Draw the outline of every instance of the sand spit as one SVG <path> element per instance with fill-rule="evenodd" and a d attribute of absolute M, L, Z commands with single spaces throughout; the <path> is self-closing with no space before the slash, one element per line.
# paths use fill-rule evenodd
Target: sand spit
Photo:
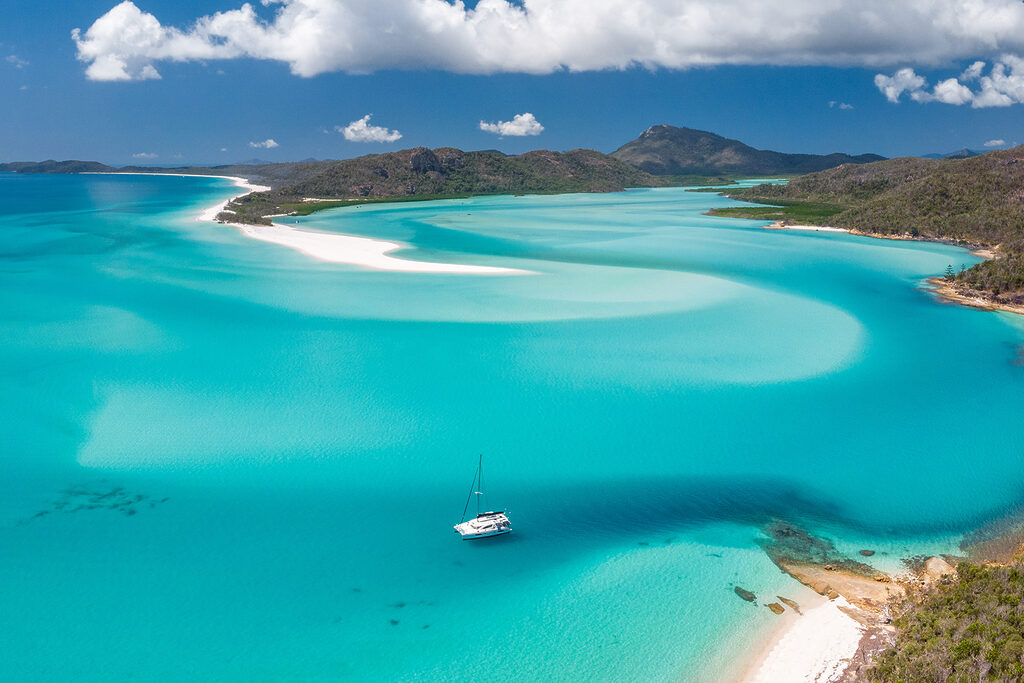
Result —
<path fill-rule="evenodd" d="M 407 246 L 402 244 L 343 234 L 304 230 L 281 225 L 248 225 L 227 223 L 247 237 L 291 248 L 321 261 L 354 265 L 379 270 L 402 272 L 499 275 L 525 274 L 531 271 L 499 267 L 417 261 L 397 258 L 388 254 Z"/>
<path fill-rule="evenodd" d="M 349 235 L 298 229 L 276 224 L 267 226 L 224 223 L 248 237 L 290 248 L 322 261 L 354 265 L 380 270 L 403 272 L 501 275 L 530 273 L 524 270 L 496 267 L 416 261 L 400 259 L 387 254 L 406 247 L 402 244 Z M 241 177 L 197 174 L 163 173 L 102 173 L 112 175 L 147 175 L 212 178 L 218 178 L 230 180 L 245 192 L 205 209 L 197 215 L 196 220 L 204 222 L 217 222 L 217 218 L 233 200 L 250 193 L 266 191 L 272 188 L 253 184 Z"/>

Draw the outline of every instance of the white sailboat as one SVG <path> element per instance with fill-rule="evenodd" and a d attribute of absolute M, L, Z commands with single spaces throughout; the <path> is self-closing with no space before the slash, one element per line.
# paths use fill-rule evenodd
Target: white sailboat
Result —
<path fill-rule="evenodd" d="M 454 526 L 454 530 L 465 540 L 470 540 L 506 534 L 511 531 L 511 523 L 504 510 L 481 512 L 481 500 L 483 496 L 482 471 L 482 454 L 478 466 L 464 510 L 461 522 Z M 466 516 L 470 502 L 475 495 L 477 499 L 477 516 L 467 521 Z"/>

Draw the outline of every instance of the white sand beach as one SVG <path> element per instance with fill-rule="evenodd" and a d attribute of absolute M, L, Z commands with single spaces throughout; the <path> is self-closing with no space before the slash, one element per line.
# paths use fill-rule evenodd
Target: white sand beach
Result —
<path fill-rule="evenodd" d="M 319 260 L 360 266 L 378 270 L 425 273 L 493 274 L 527 274 L 532 271 L 498 267 L 416 261 L 396 258 L 387 254 L 403 248 L 407 245 L 336 233 L 329 233 L 298 229 L 280 225 L 260 226 L 226 223 L 248 237 L 294 249 Z M 203 210 L 197 217 L 196 221 L 213 222 L 232 200 L 249 193 L 266 191 L 272 188 L 253 184 L 241 177 L 197 174 L 157 173 L 137 172 L 116 175 L 153 175 L 187 177 L 220 178 L 232 181 L 245 192 Z"/>
<path fill-rule="evenodd" d="M 862 626 L 839 608 L 851 606 L 843 597 L 832 600 L 823 600 L 820 604 L 804 609 L 802 616 L 789 612 L 786 619 L 743 677 L 743 683 L 826 683 L 840 678 L 857 650 L 862 634 Z"/>
<path fill-rule="evenodd" d="M 224 210 L 229 202 L 247 193 L 267 191 L 272 188 L 266 186 L 256 185 L 241 177 L 220 175 L 194 174 L 181 173 L 135 172 L 96 172 L 88 171 L 81 174 L 96 175 L 132 175 L 186 177 L 215 178 L 230 180 L 237 186 L 245 190 L 242 194 L 237 195 L 206 209 L 197 216 L 197 221 L 213 221 L 220 212 Z"/>
<path fill-rule="evenodd" d="M 237 229 L 245 236 L 291 248 L 323 261 L 361 266 L 377 270 L 425 273 L 494 274 L 525 274 L 531 271 L 498 267 L 416 261 L 397 258 L 387 254 L 407 246 L 402 244 L 343 234 L 304 230 L 276 224 L 268 226 L 258 225 L 228 224 Z"/>
<path fill-rule="evenodd" d="M 804 225 L 789 225 L 785 224 L 781 221 L 777 221 L 769 225 L 765 226 L 765 229 L 774 230 L 796 230 L 800 231 L 833 232 L 849 233 L 850 229 L 826 226 Z"/>
<path fill-rule="evenodd" d="M 244 178 L 231 176 L 208 176 L 194 175 L 193 177 L 213 177 L 231 180 L 239 187 L 246 191 L 216 205 L 212 206 L 200 213 L 196 220 L 201 221 L 214 221 L 219 213 L 224 210 L 231 201 L 252 192 L 261 192 L 270 190 L 270 186 L 264 186 L 252 184 Z M 171 174 L 149 174 L 152 175 L 173 175 Z M 190 174 L 178 174 L 177 175 L 187 176 Z"/>

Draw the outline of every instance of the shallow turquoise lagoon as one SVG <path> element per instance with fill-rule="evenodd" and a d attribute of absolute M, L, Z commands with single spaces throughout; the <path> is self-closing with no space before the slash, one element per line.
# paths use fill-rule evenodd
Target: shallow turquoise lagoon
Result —
<path fill-rule="evenodd" d="M 407 243 L 400 258 L 523 268 L 529 275 L 447 275 L 384 272 L 326 263 L 194 218 L 236 191 L 227 180 L 176 177 L 0 175 L 0 436 L 2 440 L 0 515 L 0 680 L 702 680 L 735 664 L 735 654 L 773 624 L 774 614 L 736 598 L 731 586 L 801 598 L 805 590 L 776 570 L 756 544 L 763 522 L 781 516 L 830 535 L 842 548 L 878 548 L 880 566 L 907 554 L 955 550 L 962 533 L 1017 509 L 1024 500 L 1024 368 L 1017 363 L 1024 327 L 1015 317 L 938 304 L 920 282 L 974 257 L 945 245 L 880 241 L 834 233 L 767 231 L 754 222 L 706 217 L 702 211 L 730 200 L 672 189 L 593 195 L 498 197 L 345 208 L 285 223 Z M 469 544 L 452 534 L 481 451 L 491 503 L 509 508 L 516 532 L 507 537 Z"/>

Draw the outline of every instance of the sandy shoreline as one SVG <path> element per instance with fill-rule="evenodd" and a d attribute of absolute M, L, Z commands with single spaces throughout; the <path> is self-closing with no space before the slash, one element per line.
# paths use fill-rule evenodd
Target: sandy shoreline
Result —
<path fill-rule="evenodd" d="M 390 256 L 390 252 L 406 248 L 405 244 L 379 240 L 340 233 L 332 233 L 300 229 L 278 224 L 264 225 L 252 225 L 217 221 L 217 217 L 235 199 L 251 192 L 267 191 L 271 188 L 254 185 L 242 178 L 227 176 L 198 176 L 227 178 L 248 191 L 202 211 L 197 217 L 197 221 L 215 222 L 235 228 L 246 237 L 290 248 L 320 261 L 360 266 L 372 269 L 397 272 L 495 275 L 526 274 L 531 271 L 509 268 L 408 260 Z"/>
<path fill-rule="evenodd" d="M 926 281 L 934 293 L 943 301 L 986 311 L 1004 311 L 1024 315 L 1024 305 L 1018 305 L 994 301 L 976 293 L 970 293 L 959 290 L 950 283 L 939 277 L 933 277 Z"/>
<path fill-rule="evenodd" d="M 796 230 L 822 232 L 835 232 L 850 233 L 850 230 L 843 228 L 824 226 L 802 225 L 792 225 L 786 224 L 782 221 L 777 221 L 764 227 L 764 229 L 773 230 Z"/>
<path fill-rule="evenodd" d="M 185 177 L 214 178 L 230 180 L 238 187 L 244 189 L 244 193 L 232 197 L 206 209 L 197 216 L 197 221 L 213 221 L 219 213 L 225 209 L 230 202 L 252 192 L 261 192 L 270 190 L 270 187 L 253 184 L 244 178 L 236 176 L 179 173 L 167 173 L 145 172 L 85 172 L 81 174 L 98 175 L 131 175 Z"/>
<path fill-rule="evenodd" d="M 291 248 L 321 261 L 356 265 L 372 269 L 400 272 L 478 274 L 525 274 L 531 271 L 499 267 L 407 260 L 388 255 L 388 253 L 407 247 L 403 244 L 343 234 L 304 230 L 281 225 L 248 225 L 226 223 L 247 237 Z"/>
<path fill-rule="evenodd" d="M 832 600 L 823 598 L 817 604 L 802 607 L 802 615 L 788 610 L 767 642 L 740 678 L 743 683 L 820 683 L 839 680 L 856 653 L 863 635 L 863 627 L 841 609 L 851 605 L 843 597 Z"/>
<path fill-rule="evenodd" d="M 783 562 L 779 568 L 820 596 L 819 600 L 802 607 L 802 615 L 788 611 L 781 616 L 781 621 L 743 673 L 741 683 L 821 683 L 840 680 L 853 663 L 859 669 L 870 664 L 875 654 L 889 642 L 892 627 L 885 623 L 885 609 L 890 600 L 903 595 L 902 577 L 894 578 L 880 572 L 871 577 L 830 564 L 822 565 L 810 562 Z"/>
<path fill-rule="evenodd" d="M 407 260 L 387 255 L 391 252 L 405 248 L 407 245 L 351 235 L 305 230 L 277 224 L 265 225 L 251 225 L 218 221 L 217 217 L 234 200 L 252 192 L 269 191 L 269 187 L 252 184 L 245 178 L 234 176 L 176 173 L 156 173 L 136 172 L 130 173 L 98 172 L 93 174 L 126 175 L 146 175 L 227 179 L 246 191 L 207 208 L 197 214 L 196 221 L 217 223 L 235 228 L 244 236 L 293 249 L 321 261 L 361 266 L 372 269 L 399 272 L 494 275 L 528 274 L 532 271 L 509 268 Z"/>
<path fill-rule="evenodd" d="M 926 281 L 930 289 L 943 301 L 987 311 L 1002 311 L 1024 315 L 1024 305 L 1020 305 L 992 300 L 979 292 L 963 292 L 941 278 L 935 277 Z M 869 233 L 841 228 L 823 226 L 787 225 L 781 220 L 763 227 L 769 230 L 792 230 L 838 232 L 879 239 L 902 241 L 930 241 L 953 244 L 943 240 L 929 240 L 917 238 L 910 235 L 904 235 Z M 982 247 L 971 250 L 972 255 L 985 259 L 995 259 L 994 249 Z"/>

